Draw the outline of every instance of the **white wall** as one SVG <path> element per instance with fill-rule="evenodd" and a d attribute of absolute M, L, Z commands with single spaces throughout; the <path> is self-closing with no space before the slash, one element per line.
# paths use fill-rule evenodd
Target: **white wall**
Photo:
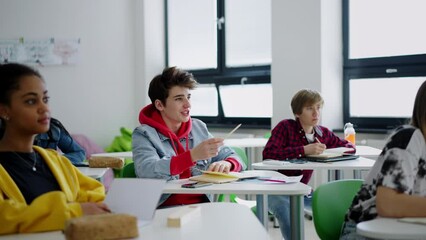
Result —
<path fill-rule="evenodd" d="M 72 1 L 56 0 L 0 0 L 0 39 L 53 37 L 58 38 L 81 38 L 80 62 L 73 66 L 50 66 L 38 68 L 46 80 L 51 97 L 51 105 L 52 115 L 60 119 L 70 132 L 85 134 L 104 147 L 111 143 L 114 136 L 119 134 L 119 127 L 124 126 L 133 128 L 138 125 L 138 113 L 141 108 L 150 102 L 147 95 L 147 87 L 151 79 L 165 67 L 164 13 L 164 0 L 76 0 Z M 293 117 L 289 104 L 294 93 L 301 88 L 312 88 L 320 91 L 325 99 L 325 106 L 323 111 L 322 124 L 331 128 L 342 128 L 342 85 L 341 0 L 272 0 L 272 79 L 274 98 L 272 128 L 282 119 Z M 265 130 L 256 130 L 240 129 L 240 133 L 262 136 Z"/>
<path fill-rule="evenodd" d="M 287 118 L 294 118 L 290 105 L 291 99 L 296 92 L 304 87 L 320 91 L 325 101 L 325 105 L 322 115 L 322 124 L 332 129 L 342 127 L 342 74 L 341 13 L 341 0 L 300 0 L 296 1 L 288 0 L 272 0 L 272 63 L 271 70 L 274 99 L 272 128 L 281 120 Z"/>
<path fill-rule="evenodd" d="M 130 0 L 76 0 L 72 1 L 50 0 L 1 0 L 0 5 L 0 39 L 9 39 L 23 37 L 28 39 L 53 37 L 58 38 L 81 38 L 80 61 L 76 66 L 54 66 L 38 67 L 45 79 L 51 98 L 51 105 L 52 116 L 59 118 L 70 132 L 85 134 L 104 147 L 110 143 L 115 135 L 119 135 L 119 127 L 124 126 L 134 128 L 138 123 L 137 118 L 140 106 L 145 105 L 146 83 L 153 75 L 152 70 L 162 69 L 163 65 L 155 69 L 145 53 L 148 44 L 153 44 L 148 40 L 144 40 L 145 30 L 145 22 L 136 22 L 144 19 L 144 17 L 155 17 L 155 11 L 162 10 L 154 7 L 162 5 L 162 1 L 149 1 L 154 8 L 144 7 L 144 1 Z M 150 31 L 153 36 L 157 36 L 159 31 Z M 151 21 L 159 21 L 157 17 Z M 164 55 L 161 49 L 158 53 Z M 162 65 L 165 60 L 160 60 Z M 141 14 L 144 10 L 148 11 Z"/>

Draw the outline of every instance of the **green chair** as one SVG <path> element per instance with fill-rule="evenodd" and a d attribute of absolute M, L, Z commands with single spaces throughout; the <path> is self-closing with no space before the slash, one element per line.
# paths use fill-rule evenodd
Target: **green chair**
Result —
<path fill-rule="evenodd" d="M 264 135 L 264 139 L 265 138 L 269 139 L 271 136 L 271 131 L 268 132 L 267 131 Z"/>
<path fill-rule="evenodd" d="M 255 215 L 256 213 L 256 201 L 254 200 L 245 200 L 240 198 L 235 194 L 229 194 L 229 196 L 228 196 L 224 194 L 220 194 L 217 200 L 218 202 L 222 202 L 226 201 L 226 197 L 228 197 L 230 202 L 241 204 L 246 206 L 250 208 Z M 242 148 L 238 147 L 231 147 L 239 156 L 245 164 L 247 168 L 248 161 L 248 158 L 245 151 Z M 278 223 L 274 222 L 274 227 L 278 227 Z M 273 218 L 273 214 L 269 214 L 271 218 Z M 246 167 L 245 169 L 242 170 L 246 170 Z"/>
<path fill-rule="evenodd" d="M 313 219 L 316 231 L 320 239 L 326 239 L 328 240 L 339 239 L 341 228 L 344 221 L 344 217 L 355 196 L 363 182 L 363 180 L 357 179 L 344 179 L 326 183 L 317 187 L 313 193 L 312 205 Z"/>
<path fill-rule="evenodd" d="M 242 148 L 238 147 L 231 147 L 238 156 L 239 156 L 246 166 L 247 167 L 242 170 L 247 170 L 248 158 L 245 152 Z M 220 194 L 218 197 L 217 201 L 220 202 L 225 202 L 226 198 L 228 197 L 230 202 L 236 203 L 237 201 L 237 195 L 235 194 L 229 194 L 229 196 L 225 195 L 226 194 Z"/>
<path fill-rule="evenodd" d="M 130 162 L 126 164 L 123 168 L 121 173 L 121 177 L 124 178 L 136 178 L 134 163 L 135 162 Z"/>

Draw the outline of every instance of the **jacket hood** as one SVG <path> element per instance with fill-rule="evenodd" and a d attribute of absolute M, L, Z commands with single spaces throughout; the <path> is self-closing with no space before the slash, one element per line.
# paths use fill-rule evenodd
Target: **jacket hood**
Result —
<path fill-rule="evenodd" d="M 153 104 L 149 104 L 140 111 L 139 116 L 139 121 L 141 124 L 145 124 L 150 126 L 156 129 L 157 131 L 173 140 L 173 142 L 178 142 L 178 149 L 177 153 L 184 151 L 182 146 L 180 143 L 179 139 L 183 138 L 187 138 L 192 128 L 192 121 L 190 118 L 188 122 L 183 122 L 179 130 L 176 134 L 170 130 L 167 126 L 158 110 L 157 110 Z"/>

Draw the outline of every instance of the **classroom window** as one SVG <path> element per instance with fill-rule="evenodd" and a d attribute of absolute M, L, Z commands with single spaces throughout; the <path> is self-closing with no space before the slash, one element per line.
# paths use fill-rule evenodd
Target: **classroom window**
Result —
<path fill-rule="evenodd" d="M 426 1 L 420 0 L 377 0 L 373 1 L 365 0 L 343 0 L 344 76 L 344 122 L 353 122 L 358 129 L 369 131 L 386 131 L 402 124 L 408 123 L 414 103 L 414 97 L 421 83 L 426 80 L 426 32 L 422 30 L 426 17 L 422 11 L 426 6 Z"/>
<path fill-rule="evenodd" d="M 241 123 L 246 127 L 270 128 L 272 113 L 272 95 L 270 77 L 271 51 L 271 0 L 266 0 L 166 0 L 166 54 L 167 66 L 177 66 L 192 73 L 201 84 L 199 88 L 193 91 L 191 115 L 204 121 L 211 126 L 226 127 Z M 230 92 L 235 94 L 230 98 Z"/>

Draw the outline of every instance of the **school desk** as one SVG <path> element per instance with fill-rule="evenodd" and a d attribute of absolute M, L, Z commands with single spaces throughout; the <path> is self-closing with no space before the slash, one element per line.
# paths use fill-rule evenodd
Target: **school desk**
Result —
<path fill-rule="evenodd" d="M 426 239 L 426 225 L 420 224 L 400 222 L 397 218 L 377 218 L 372 220 L 363 222 L 357 224 L 357 233 L 362 236 L 375 239 Z"/>
<path fill-rule="evenodd" d="M 179 228 L 167 227 L 167 219 L 169 215 L 187 206 L 171 208 L 156 210 L 154 219 L 152 223 L 148 225 L 139 228 L 139 237 L 135 239 L 144 239 L 161 240 L 165 239 L 176 240 L 199 239 L 208 240 L 217 240 L 215 239 L 229 240 L 242 239 L 249 240 L 270 239 L 267 231 L 246 206 L 234 203 L 206 203 L 197 205 L 200 206 L 200 214 L 192 217 L 186 224 Z M 0 240 L 59 240 L 63 240 L 66 238 L 60 230 L 51 232 L 28 234 L 16 234 L 0 236 Z"/>
<path fill-rule="evenodd" d="M 76 167 L 85 175 L 91 177 L 99 181 L 105 186 L 105 190 L 108 191 L 109 187 L 112 182 L 114 178 L 114 173 L 112 169 L 110 168 L 99 168 L 81 167 Z"/>
<path fill-rule="evenodd" d="M 252 164 L 253 168 L 259 170 L 299 170 L 297 169 L 304 170 L 352 170 L 356 171 L 363 170 L 370 170 L 376 161 L 371 159 L 363 157 L 358 158 L 353 160 L 340 161 L 324 163 L 318 162 L 312 162 L 308 161 L 304 163 L 292 163 L 288 161 L 282 161 L 282 164 L 278 165 L 273 164 L 267 164 L 260 162 Z M 359 174 L 354 174 L 357 176 Z"/>
<path fill-rule="evenodd" d="M 244 181 L 219 184 L 215 184 L 203 187 L 191 189 L 192 188 L 182 188 L 181 185 L 190 181 L 187 179 L 168 181 L 163 191 L 165 193 L 184 193 L 188 194 L 192 193 L 211 194 L 251 194 L 256 195 L 257 205 L 256 203 L 258 217 L 267 230 L 268 226 L 268 203 L 267 199 L 268 195 L 286 195 L 290 196 L 290 215 L 291 219 L 290 222 L 292 231 L 291 233 L 292 239 L 304 239 L 304 208 L 303 197 L 311 192 L 311 187 L 300 182 L 285 184 L 281 183 L 263 182 L 259 180 L 248 180 Z M 261 177 L 266 177 L 279 178 L 284 176 L 281 173 L 274 171 L 250 170 L 247 173 Z"/>

